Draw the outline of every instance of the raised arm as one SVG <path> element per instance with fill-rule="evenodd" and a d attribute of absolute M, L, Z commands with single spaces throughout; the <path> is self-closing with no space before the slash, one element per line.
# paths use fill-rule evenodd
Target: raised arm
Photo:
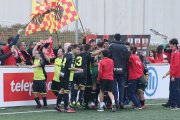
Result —
<path fill-rule="evenodd" d="M 92 56 L 95 56 L 101 53 L 102 50 L 104 50 L 104 48 L 102 49 L 100 49 L 96 51 L 91 53 Z"/>
<path fill-rule="evenodd" d="M 41 42 L 38 42 L 34 48 L 33 47 L 32 55 L 35 56 L 35 51 L 37 50 L 38 46 L 42 45 L 41 44 Z"/>
<path fill-rule="evenodd" d="M 45 60 L 49 62 L 50 64 L 50 58 L 51 57 L 47 56 L 46 52 L 47 50 L 44 46 L 42 50 L 44 55 Z"/>
<path fill-rule="evenodd" d="M 18 29 L 18 32 L 16 36 L 12 42 L 8 45 L 10 48 L 18 42 L 19 38 L 20 35 L 23 30 L 24 29 L 20 29 L 19 31 Z"/>

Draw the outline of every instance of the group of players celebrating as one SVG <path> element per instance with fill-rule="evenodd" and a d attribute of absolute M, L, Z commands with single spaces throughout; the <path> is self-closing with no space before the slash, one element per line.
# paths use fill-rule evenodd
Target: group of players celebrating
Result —
<path fill-rule="evenodd" d="M 66 52 L 62 47 L 58 49 L 57 56 L 54 62 L 54 76 L 52 82 L 51 89 L 54 94 L 57 98 L 56 106 L 56 110 L 71 113 L 75 112 L 75 109 L 84 108 L 90 108 L 96 109 L 96 107 L 98 111 L 104 111 L 104 108 L 111 108 L 112 112 L 115 112 L 117 108 L 124 109 L 125 101 L 130 100 L 133 102 L 133 108 L 137 110 L 145 108 L 144 103 L 145 102 L 144 95 L 144 89 L 146 88 L 148 79 L 148 72 L 143 55 L 137 55 L 137 47 L 122 43 L 120 39 L 120 34 L 115 34 L 115 41 L 110 44 L 107 40 L 98 41 L 92 40 L 87 44 L 81 45 L 74 44 L 69 46 Z M 39 100 L 38 94 L 41 94 L 43 99 L 44 107 L 47 108 L 46 87 L 46 82 L 47 76 L 45 70 L 45 65 L 47 61 L 50 62 L 50 58 L 46 55 L 46 51 L 44 48 L 40 51 L 37 49 L 40 44 L 38 42 L 33 50 L 34 60 L 34 65 L 30 66 L 34 69 L 34 73 L 33 90 L 34 98 L 37 104 L 37 108 L 41 108 L 42 106 Z M 62 101 L 64 101 L 64 107 L 62 107 Z"/>

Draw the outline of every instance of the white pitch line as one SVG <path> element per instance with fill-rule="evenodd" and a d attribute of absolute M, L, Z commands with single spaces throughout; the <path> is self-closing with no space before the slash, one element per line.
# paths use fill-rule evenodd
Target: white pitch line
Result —
<path fill-rule="evenodd" d="M 37 113 L 50 112 L 55 112 L 57 110 L 43 110 L 39 111 L 33 111 L 19 112 L 14 112 L 4 113 L 0 113 L 0 115 L 8 115 L 21 114 L 33 113 Z"/>
<path fill-rule="evenodd" d="M 33 113 L 37 113 L 50 112 L 56 112 L 56 110 L 43 110 L 39 111 L 33 111 L 19 112 L 14 112 L 4 113 L 0 113 L 0 115 L 9 115 L 22 114 Z M 148 106 L 155 106 L 163 104 L 164 103 L 159 103 L 155 104 L 145 104 Z M 132 105 L 127 105 L 130 106 Z"/>
<path fill-rule="evenodd" d="M 156 104 L 146 104 L 144 105 L 151 106 L 155 106 L 164 104 L 166 103 L 158 103 Z"/>

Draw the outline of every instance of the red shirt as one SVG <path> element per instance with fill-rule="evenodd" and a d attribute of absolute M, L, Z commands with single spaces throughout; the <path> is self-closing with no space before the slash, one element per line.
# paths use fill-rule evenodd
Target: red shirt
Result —
<path fill-rule="evenodd" d="M 171 61 L 171 53 L 165 53 L 166 57 L 167 55 L 168 63 L 172 62 Z"/>
<path fill-rule="evenodd" d="M 151 63 L 155 63 L 155 59 L 154 58 L 149 56 L 150 57 L 145 58 Z"/>
<path fill-rule="evenodd" d="M 114 75 L 113 74 L 114 64 L 113 60 L 109 58 L 105 58 L 101 60 L 100 60 L 98 64 L 98 80 L 103 80 L 101 79 L 110 80 L 115 80 L 113 79 Z"/>
<path fill-rule="evenodd" d="M 6 59 L 4 65 L 16 65 L 16 61 L 13 54 L 8 58 Z M 11 51 L 8 45 L 4 46 L 4 51 L 3 49 L 4 54 L 8 54 L 10 51 L 11 53 Z"/>
<path fill-rule="evenodd" d="M 144 72 L 143 74 L 144 69 L 143 64 L 140 59 L 139 56 L 138 56 L 135 54 L 134 54 L 130 56 L 128 67 L 128 80 L 136 80 L 142 76 L 143 76 Z"/>
<path fill-rule="evenodd" d="M 180 78 L 180 53 L 177 49 L 173 49 L 172 53 L 171 54 L 170 70 L 170 75 L 171 77 Z"/>
<path fill-rule="evenodd" d="M 155 62 L 156 63 L 164 63 L 163 53 L 159 55 L 156 53 Z"/>

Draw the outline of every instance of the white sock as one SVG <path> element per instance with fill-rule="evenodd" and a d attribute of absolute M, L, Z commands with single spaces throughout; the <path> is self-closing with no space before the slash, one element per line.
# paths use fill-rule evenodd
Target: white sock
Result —
<path fill-rule="evenodd" d="M 104 105 L 104 102 L 100 102 L 100 107 L 101 109 Z"/>
<path fill-rule="evenodd" d="M 115 105 L 115 100 L 112 100 L 112 105 Z"/>

